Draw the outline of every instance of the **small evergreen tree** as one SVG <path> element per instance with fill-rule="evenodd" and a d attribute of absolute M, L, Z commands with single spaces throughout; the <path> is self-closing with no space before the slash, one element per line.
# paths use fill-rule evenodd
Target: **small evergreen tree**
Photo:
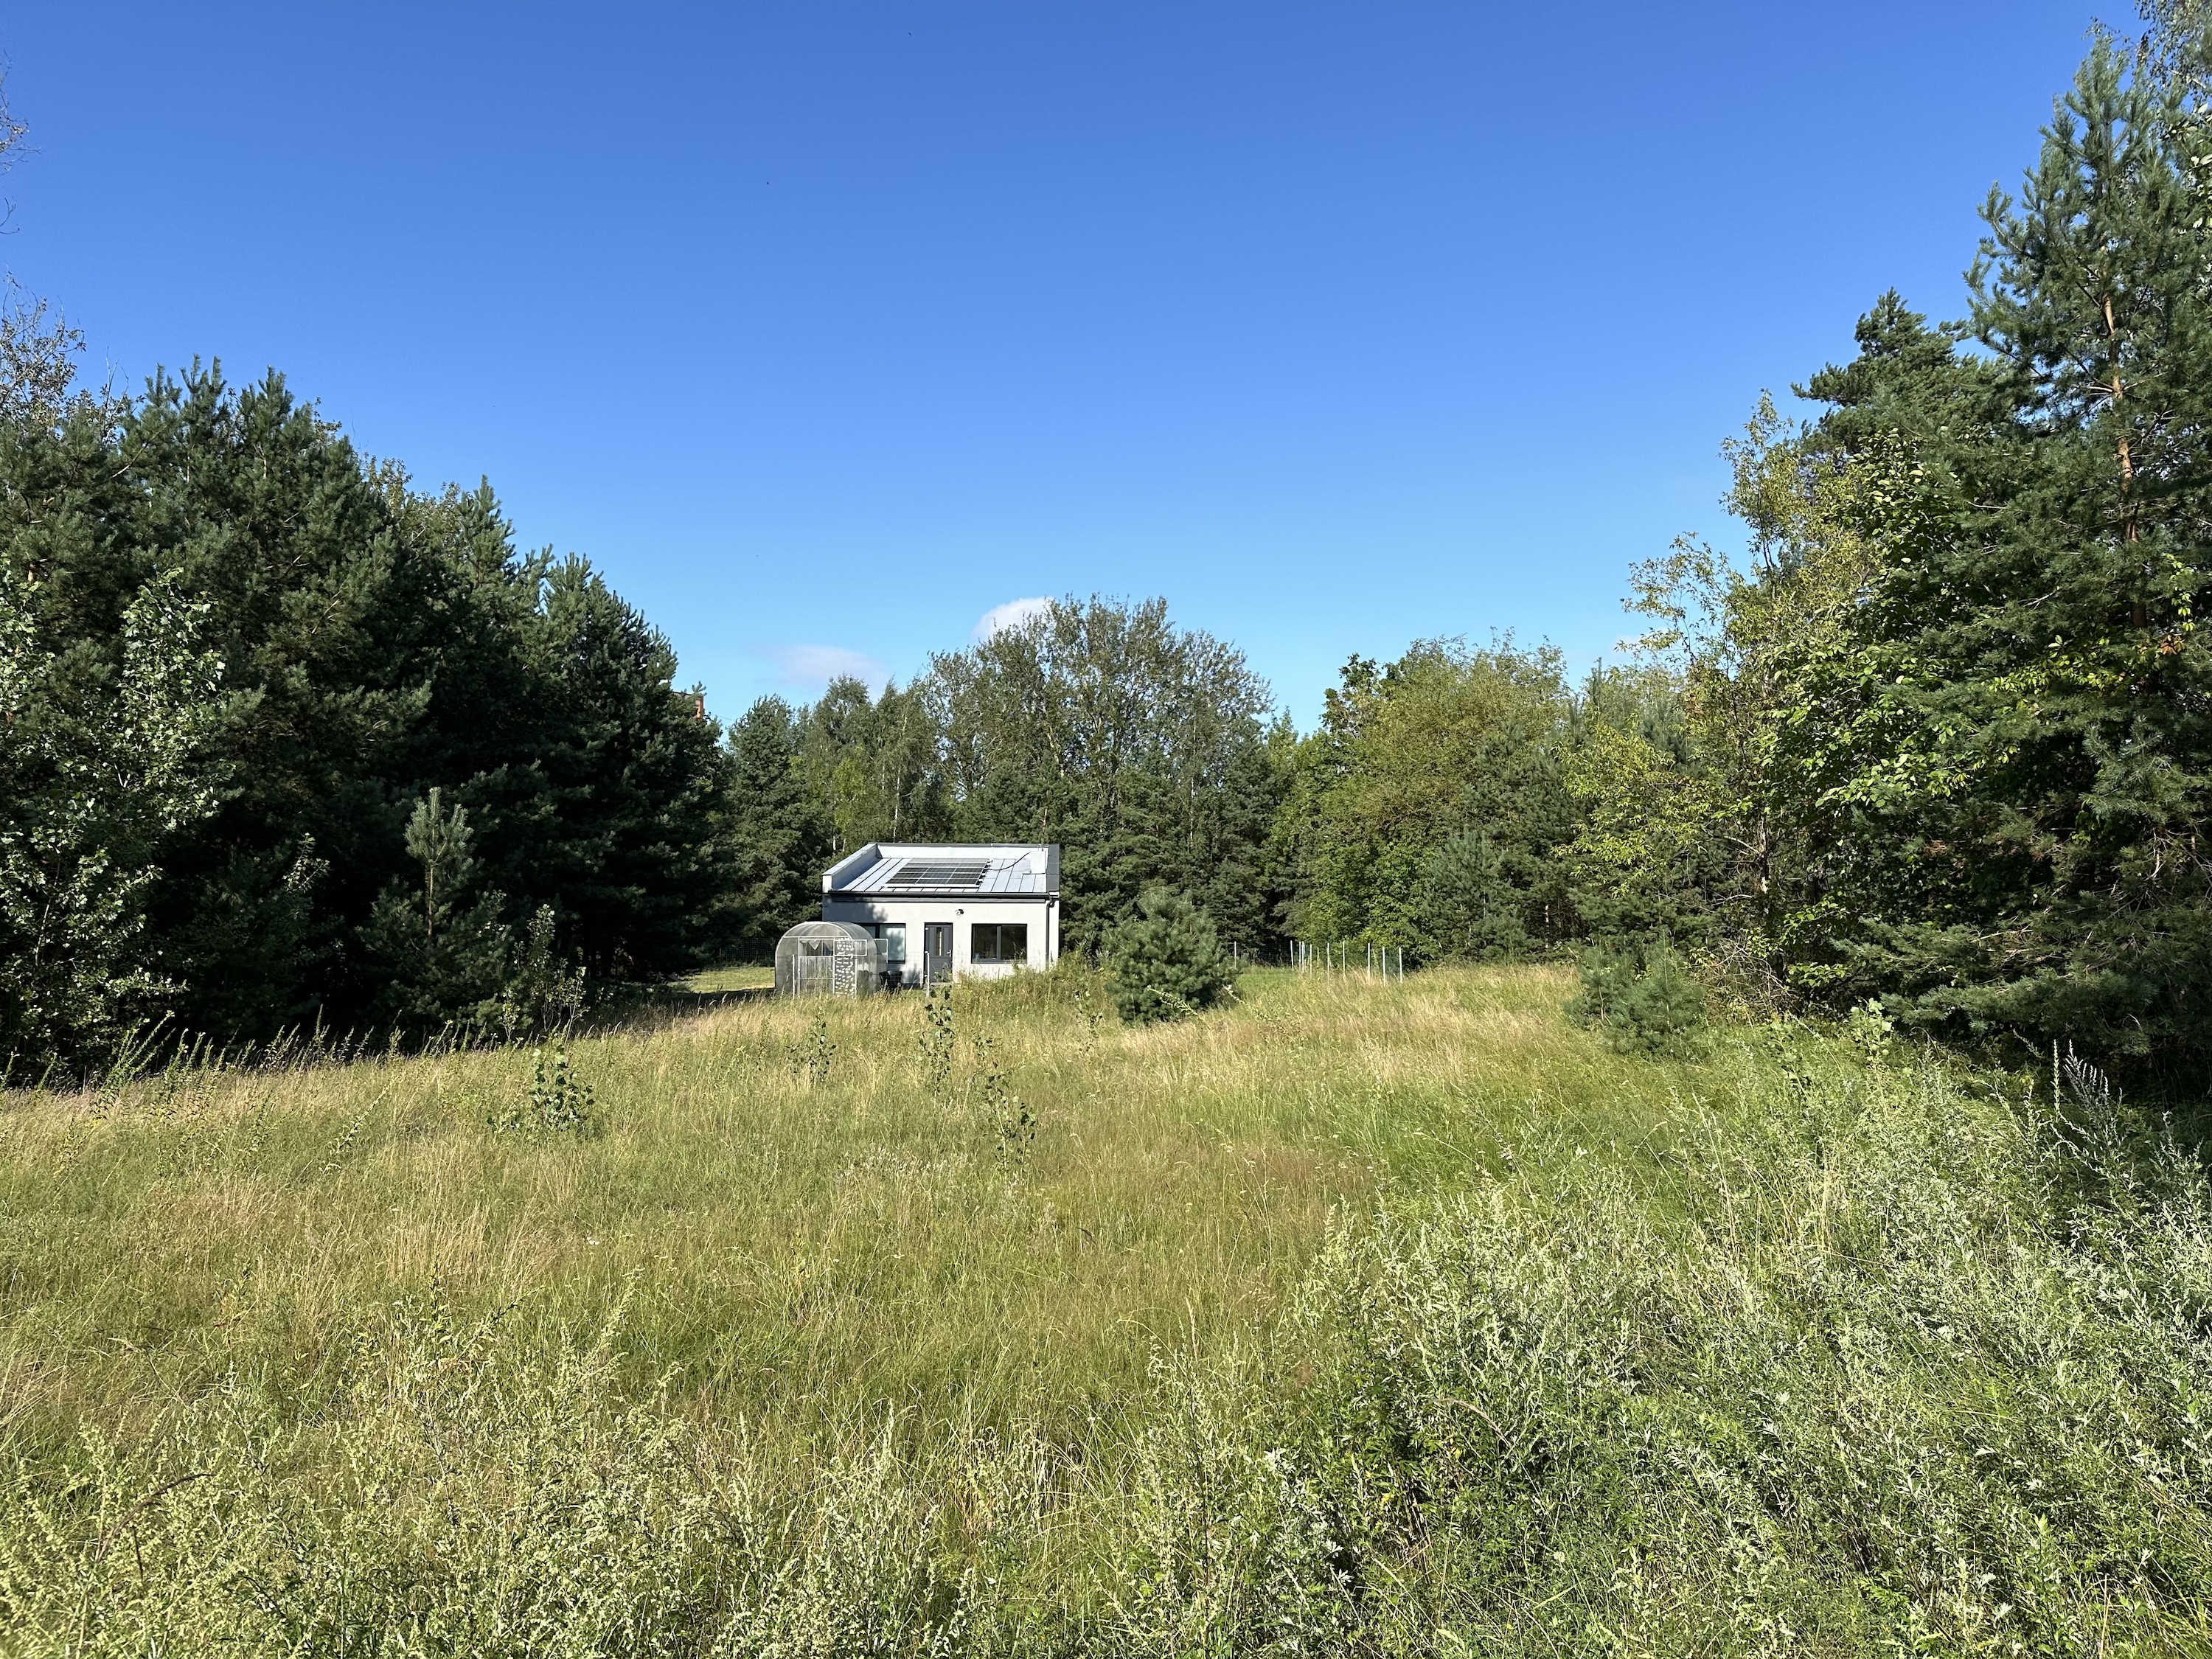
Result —
<path fill-rule="evenodd" d="M 1504 859 L 1487 831 L 1473 829 L 1443 843 L 1430 856 L 1424 868 L 1420 915 L 1431 952 L 1440 957 L 1482 961 L 1514 959 L 1527 952 L 1530 943 L 1525 922 L 1525 894 L 1511 883 Z"/>
<path fill-rule="evenodd" d="M 1567 1008 L 1571 1017 L 1601 1030 L 1608 1045 L 1620 1051 L 1661 1054 L 1680 1053 L 1691 1047 L 1707 1015 L 1704 991 L 1681 957 L 1663 939 L 1599 944 L 1584 951 L 1581 960 L 1581 992 Z"/>
<path fill-rule="evenodd" d="M 1182 1018 L 1218 1001 L 1234 981 L 1233 964 L 1221 945 L 1212 921 L 1182 894 L 1155 888 L 1139 898 L 1138 913 L 1109 934 L 1108 958 L 1110 987 L 1117 1009 L 1127 1022 L 1139 1024 Z"/>
<path fill-rule="evenodd" d="M 483 893 L 464 911 L 460 904 L 475 884 L 477 865 L 466 811 L 459 805 L 445 807 L 442 790 L 434 787 L 416 805 L 408 823 L 404 845 L 422 870 L 418 890 L 411 893 L 396 883 L 380 896 L 361 936 L 387 975 L 380 1012 L 404 1028 L 441 1027 L 447 1024 L 489 1024 L 501 1019 L 511 946 L 510 932 L 500 918 L 504 897 L 496 892 Z"/>

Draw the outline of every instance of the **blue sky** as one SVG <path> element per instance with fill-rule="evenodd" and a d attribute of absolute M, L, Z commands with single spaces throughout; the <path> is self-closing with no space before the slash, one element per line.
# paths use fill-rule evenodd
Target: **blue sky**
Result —
<path fill-rule="evenodd" d="M 0 258 L 86 331 L 93 368 L 133 385 L 157 366 L 218 356 L 234 380 L 276 366 L 369 452 L 401 459 L 424 484 L 491 478 L 526 544 L 585 552 L 664 629 L 724 716 L 768 691 L 806 696 L 842 662 L 908 678 L 999 605 L 1044 593 L 1164 594 L 1176 617 L 1238 642 L 1303 726 L 1346 655 L 1393 656 L 1416 637 L 1510 630 L 1588 661 L 1622 634 L 1622 574 L 1686 531 L 1727 540 L 1717 448 L 1757 398 L 1849 351 L 1852 321 L 1883 287 L 1954 315 L 1985 191 L 2017 179 L 2086 40 L 2087 9 L 2033 0 L 1532 6 L 1344 4 L 161 5 L 70 2 L 0 7 L 11 101 L 38 151 L 3 183 L 16 208 Z"/>

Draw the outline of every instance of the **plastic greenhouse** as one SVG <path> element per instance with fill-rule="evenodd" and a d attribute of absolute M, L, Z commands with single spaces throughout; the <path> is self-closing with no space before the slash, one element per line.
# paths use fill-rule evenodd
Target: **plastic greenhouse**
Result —
<path fill-rule="evenodd" d="M 871 995 L 881 989 L 881 947 L 878 939 L 865 927 L 848 922 L 814 921 L 794 925 L 779 941 L 775 957 L 775 987 L 778 995 Z"/>

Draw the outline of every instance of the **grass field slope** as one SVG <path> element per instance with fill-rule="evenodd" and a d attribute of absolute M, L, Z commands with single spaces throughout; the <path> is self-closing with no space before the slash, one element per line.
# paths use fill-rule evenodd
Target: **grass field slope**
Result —
<path fill-rule="evenodd" d="M 1741 1027 L 1673 1061 L 1614 1054 L 1565 1018 L 1569 975 L 1504 968 L 1369 980 L 1253 973 L 1228 1008 L 1178 1025 L 1127 1030 L 1080 974 L 845 1004 L 738 1000 L 542 1050 L 348 1056 L 300 1048 L 246 1065 L 180 1064 L 75 1094 L 13 1093 L 0 1113 L 0 1653 L 364 1655 L 2197 1653 L 2212 1650 L 2212 1190 L 2190 1133 L 2072 1065 L 2002 1075 L 1894 1043 L 1881 1028 Z"/>

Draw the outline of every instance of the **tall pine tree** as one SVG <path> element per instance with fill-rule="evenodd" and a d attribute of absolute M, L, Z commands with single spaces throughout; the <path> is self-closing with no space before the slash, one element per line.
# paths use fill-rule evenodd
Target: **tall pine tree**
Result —
<path fill-rule="evenodd" d="M 2076 1041 L 2112 1058 L 2196 1067 L 2212 1057 L 2212 653 L 2203 629 L 2212 575 L 2212 300 L 2201 111 L 2185 52 L 2127 49 L 2100 35 L 2058 109 L 2017 198 L 1993 191 L 1966 323 L 1932 328 L 1889 295 L 1861 323 L 1856 360 L 1817 374 L 1803 390 L 1829 411 L 1802 434 L 1763 422 L 1737 450 L 1737 502 L 1759 544 L 1753 576 L 1723 580 L 1689 680 L 1693 730 L 1708 754 L 1734 747 L 1726 817 L 1762 828 L 1762 858 L 1741 871 L 1802 988 L 1837 1003 L 1878 994 L 1905 1018 L 1957 1036 Z"/>
<path fill-rule="evenodd" d="M 819 874 L 833 859 L 833 819 L 820 799 L 808 789 L 800 759 L 800 720 L 781 698 L 768 697 L 757 701 L 730 732 L 722 831 L 732 879 L 722 899 L 722 939 L 725 953 L 743 959 L 764 960 L 783 932 L 795 923 L 820 915 Z"/>
<path fill-rule="evenodd" d="M 276 377 L 238 391 L 198 368 L 129 401 L 22 399 L 0 415 L 0 567 L 13 650 L 9 694 L 23 708 L 7 739 L 13 830 L 54 848 L 58 821 L 34 803 L 75 799 L 75 877 L 17 863 L 19 882 L 73 893 L 82 970 L 120 988 L 88 1020 L 17 1010 L 14 1048 L 85 1063 L 112 1042 L 125 1007 L 171 1011 L 183 1027 L 229 1040 L 314 1019 L 344 1027 L 404 1015 L 416 1026 L 482 1010 L 492 976 L 364 934 L 383 894 L 422 881 L 410 826 L 432 790 L 465 816 L 483 896 L 500 896 L 486 938 L 522 939 L 540 979 L 587 966 L 593 983 L 680 972 L 700 961 L 726 878 L 715 821 L 726 762 L 694 693 L 677 691 L 669 645 L 582 562 L 517 553 L 489 489 L 421 495 L 396 468 L 372 466 Z M 148 702 L 136 747 L 178 778 L 99 791 L 64 781 L 94 749 L 62 741 L 64 716 L 83 738 L 139 732 L 121 716 L 155 657 L 168 660 L 169 715 Z M 204 698 L 178 663 L 215 664 Z"/>

